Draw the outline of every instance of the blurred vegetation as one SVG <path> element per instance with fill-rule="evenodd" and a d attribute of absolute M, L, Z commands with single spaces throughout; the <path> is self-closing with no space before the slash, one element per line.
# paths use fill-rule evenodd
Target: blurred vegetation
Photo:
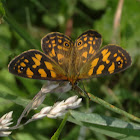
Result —
<path fill-rule="evenodd" d="M 39 0 L 26 0 L 22 1 L 16 0 L 1 0 L 0 3 L 0 74 L 0 116 L 9 111 L 13 110 L 14 112 L 13 116 L 15 121 L 19 116 L 24 108 L 25 104 L 23 99 L 27 99 L 31 100 L 40 89 L 45 81 L 25 79 L 20 77 L 15 76 L 8 72 L 8 64 L 10 60 L 24 51 L 31 49 L 36 49 L 41 50 L 40 40 L 45 35 L 53 31 L 61 32 L 70 36 L 74 41 L 80 34 L 89 29 L 94 29 L 102 34 L 103 40 L 102 46 L 112 43 L 114 30 L 113 27 L 114 18 L 118 3 L 118 0 Z M 86 91 L 91 93 L 116 106 L 138 117 L 140 116 L 140 41 L 140 0 L 124 0 L 120 25 L 120 30 L 119 39 L 117 39 L 117 43 L 128 51 L 132 57 L 132 66 L 124 72 L 113 75 L 83 81 Z M 139 139 L 137 132 L 130 131 L 137 136 L 135 137 L 129 137 L 130 130 L 124 129 L 120 131 L 117 127 L 114 132 L 121 134 L 126 131 L 129 134 L 120 137 L 111 132 L 112 128 L 103 127 L 101 128 L 97 125 L 88 126 L 87 124 L 80 125 L 73 120 L 66 123 L 65 128 L 60 135 L 60 139 L 65 140 L 102 140 L 121 139 L 132 140 Z M 22 140 L 34 140 L 38 139 L 43 140 L 50 139 L 61 123 L 62 119 L 51 119 L 45 118 L 45 119 L 34 122 L 18 130 L 14 131 L 11 136 L 15 139 Z M 129 121 L 127 118 L 117 114 L 107 109 L 102 106 L 92 102 L 90 102 L 88 109 L 84 98 L 83 102 L 78 112 L 89 113 L 93 112 L 97 114 L 120 119 L 124 121 Z M 65 99 L 75 94 L 74 90 L 64 94 L 63 93 L 57 94 L 48 94 L 45 100 L 44 104 L 49 105 L 53 105 L 54 102 Z M 124 123 L 119 122 L 121 129 Z M 8 138 L 1 138 L 4 140 L 8 140 Z M 84 114 L 80 114 L 80 115 L 84 117 Z M 80 82 L 81 87 L 83 88 Z"/>

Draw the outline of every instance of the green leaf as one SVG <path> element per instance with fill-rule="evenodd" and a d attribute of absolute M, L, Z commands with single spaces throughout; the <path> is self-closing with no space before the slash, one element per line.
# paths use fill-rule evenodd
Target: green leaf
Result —
<path fill-rule="evenodd" d="M 133 0 L 126 0 L 128 1 L 124 1 L 124 5 L 122 13 L 121 23 L 122 39 L 122 45 L 128 48 L 132 48 L 132 52 L 137 49 L 138 46 L 139 48 L 140 38 L 139 40 L 140 33 L 139 22 L 140 16 L 139 12 L 140 2 L 136 0 L 132 1 Z M 139 52 L 138 56 L 140 54 Z M 131 11 L 130 9 L 131 7 Z"/>
<path fill-rule="evenodd" d="M 105 8 L 107 4 L 107 0 L 81 0 L 88 8 L 96 10 L 100 10 Z"/>
<path fill-rule="evenodd" d="M 140 125 L 129 122 L 127 122 L 120 120 L 119 119 L 105 116 L 96 114 L 81 113 L 76 111 L 70 111 L 71 115 L 73 116 L 76 121 L 73 122 L 82 126 L 86 126 L 88 128 L 92 130 L 103 134 L 109 136 L 113 138 L 125 140 L 138 140 L 140 136 L 139 129 L 140 131 Z"/>
<path fill-rule="evenodd" d="M 103 39 L 103 43 L 108 42 L 110 43 L 112 39 L 113 27 L 113 22 L 114 14 L 113 16 L 114 12 L 113 8 L 109 8 L 105 11 L 107 12 L 103 15 L 101 19 L 96 21 L 94 25 L 95 27 L 94 28 L 100 33 L 101 33 Z"/>
<path fill-rule="evenodd" d="M 30 101 L 31 100 L 24 99 L 20 97 L 10 94 L 9 93 L 0 91 L 0 98 L 2 98 L 6 100 L 8 100 L 12 102 L 22 106 L 25 107 L 26 107 L 26 106 Z"/>

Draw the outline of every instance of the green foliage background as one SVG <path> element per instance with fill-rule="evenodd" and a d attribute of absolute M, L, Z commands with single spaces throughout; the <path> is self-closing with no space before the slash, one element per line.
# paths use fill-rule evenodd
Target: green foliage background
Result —
<path fill-rule="evenodd" d="M 28 100 L 31 100 L 40 89 L 45 81 L 34 80 L 26 79 L 15 76 L 8 72 L 8 64 L 12 58 L 13 58 L 24 51 L 31 49 L 36 49 L 41 50 L 40 41 L 43 36 L 53 31 L 69 34 L 74 41 L 80 34 L 89 29 L 94 29 L 103 35 L 103 46 L 111 43 L 113 39 L 113 26 L 114 16 L 117 8 L 118 0 L 43 0 L 26 0 L 22 1 L 16 0 L 2 0 L 0 3 L 0 74 L 0 116 L 12 110 L 14 111 L 13 117 L 14 121 L 18 118 L 25 106 Z M 139 13 L 140 5 L 140 0 L 124 0 L 121 19 L 119 40 L 118 38 L 116 43 L 128 51 L 132 57 L 132 66 L 124 72 L 110 76 L 101 77 L 97 79 L 95 78 L 84 82 L 86 91 L 91 93 L 116 106 L 136 116 L 140 117 L 140 11 Z M 132 137 L 128 137 L 136 132 L 131 131 L 132 134 L 126 133 L 125 131 L 129 132 L 131 130 L 115 130 L 118 132 L 124 132 L 126 136 L 122 137 L 114 137 L 111 131 L 112 128 L 103 127 L 102 129 L 97 125 L 91 126 L 83 124 L 81 125 L 71 120 L 65 124 L 65 128 L 60 135 L 60 139 L 65 140 L 75 139 L 88 140 L 101 140 L 122 139 L 139 139 L 140 136 Z M 12 132 L 12 136 L 14 139 L 23 140 L 34 140 L 38 139 L 43 140 L 50 139 L 59 126 L 62 120 L 60 119 L 51 119 L 45 118 L 43 119 L 32 123 L 18 130 Z M 107 109 L 102 106 L 92 102 L 91 101 L 88 108 L 87 103 L 85 99 L 83 99 L 82 107 L 78 108 L 79 112 L 86 113 L 92 113 L 91 112 L 106 116 L 118 118 L 125 121 L 129 121 L 127 118 L 117 114 Z M 65 99 L 75 94 L 74 90 L 64 94 L 48 94 L 44 104 L 49 105 L 53 105 L 54 102 Z M 94 119 L 98 122 L 104 125 L 101 120 Z M 68 27 L 72 22 L 72 27 L 68 28 Z M 5 7 L 2 7 L 2 1 Z M 119 122 L 121 127 L 123 123 Z M 2 138 L 6 140 L 10 138 Z M 78 115 L 81 116 L 85 116 L 82 114 Z M 36 112 L 32 112 L 33 115 Z"/>

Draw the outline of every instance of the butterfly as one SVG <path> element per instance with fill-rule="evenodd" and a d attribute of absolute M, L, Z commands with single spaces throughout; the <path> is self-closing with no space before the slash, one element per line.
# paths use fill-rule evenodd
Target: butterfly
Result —
<path fill-rule="evenodd" d="M 41 43 L 42 48 L 43 52 L 33 49 L 26 51 L 22 53 L 16 57 L 10 62 L 8 67 L 10 72 L 16 75 L 27 78 L 34 79 L 46 80 L 63 81 L 68 81 L 74 86 L 79 80 L 108 75 L 120 72 L 128 68 L 131 64 L 131 58 L 129 54 L 123 49 L 119 46 L 110 44 L 106 46 L 99 50 L 102 43 L 102 38 L 100 34 L 96 31 L 92 30 L 88 30 L 80 35 L 77 39 L 73 42 L 71 38 L 61 33 L 57 32 L 53 32 L 48 34 L 42 38 Z"/>

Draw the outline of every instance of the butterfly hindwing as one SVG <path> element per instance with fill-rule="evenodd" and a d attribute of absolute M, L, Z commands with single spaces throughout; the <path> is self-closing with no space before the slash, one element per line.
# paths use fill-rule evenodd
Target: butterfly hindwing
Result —
<path fill-rule="evenodd" d="M 96 55 L 92 57 L 93 58 L 89 61 L 81 68 L 79 76 L 79 79 L 83 79 L 101 76 L 109 74 L 112 74 L 123 71 L 131 65 L 131 58 L 127 52 L 125 50 L 118 46 L 114 45 L 108 45 L 106 46 L 96 53 Z"/>
<path fill-rule="evenodd" d="M 39 51 L 35 50 L 30 50 L 25 52 L 24 52 L 11 61 L 9 65 L 9 71 L 14 74 L 22 77 L 34 79 L 51 80 L 66 80 L 65 73 L 58 65 L 46 55 Z"/>

